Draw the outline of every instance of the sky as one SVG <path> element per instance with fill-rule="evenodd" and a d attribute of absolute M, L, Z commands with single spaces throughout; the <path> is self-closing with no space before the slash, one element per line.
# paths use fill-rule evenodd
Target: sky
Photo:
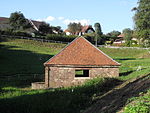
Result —
<path fill-rule="evenodd" d="M 133 20 L 134 12 L 131 11 L 132 8 L 137 6 L 137 1 L 139 0 L 1 0 L 0 3 L 0 17 L 10 17 L 10 14 L 17 11 L 21 11 L 24 15 L 26 18 L 34 20 L 43 21 L 47 22 L 48 23 L 53 26 L 60 26 L 63 28 L 61 29 L 66 29 L 68 24 L 71 22 L 79 22 L 83 25 L 92 25 L 94 28 L 94 24 L 98 22 L 99 23 L 100 23 L 102 28 L 102 32 L 105 33 L 105 34 L 114 30 L 121 31 L 126 28 L 130 28 L 132 29 L 134 28 L 134 24 Z"/>

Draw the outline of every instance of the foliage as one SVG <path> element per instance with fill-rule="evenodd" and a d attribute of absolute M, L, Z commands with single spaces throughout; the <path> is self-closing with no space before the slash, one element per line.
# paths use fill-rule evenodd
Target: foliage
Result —
<path fill-rule="evenodd" d="M 95 30 L 95 46 L 97 46 L 97 40 L 101 40 L 100 41 L 101 44 L 102 37 L 101 37 L 103 33 L 102 32 L 100 23 L 96 23 L 94 24 Z"/>
<path fill-rule="evenodd" d="M 50 34 L 62 34 L 63 31 L 60 26 L 55 26 L 57 27 L 53 26 L 51 26 L 47 23 L 43 22 L 42 23 L 39 27 L 39 29 L 40 33 L 45 35 Z"/>
<path fill-rule="evenodd" d="M 52 32 L 53 34 L 52 29 L 49 24 L 48 24 L 44 22 L 43 21 L 41 25 L 40 23 L 39 30 L 42 34 L 48 34 L 48 33 L 52 34 Z"/>
<path fill-rule="evenodd" d="M 12 29 L 9 29 L 1 31 L 1 34 L 4 35 L 8 35 L 9 37 L 18 36 L 31 37 L 31 34 L 28 33 L 22 30 L 17 30 L 13 31 Z"/>
<path fill-rule="evenodd" d="M 53 34 L 47 34 L 46 37 L 46 39 L 51 40 L 60 41 L 65 42 L 69 42 L 73 41 L 76 37 L 75 35 L 71 35 L 67 36 L 67 35 Z"/>
<path fill-rule="evenodd" d="M 13 12 L 15 13 L 11 13 L 9 20 L 11 27 L 15 30 L 22 30 L 28 27 L 30 27 L 29 24 L 29 23 L 24 16 L 23 13 L 19 12 Z"/>
<path fill-rule="evenodd" d="M 79 35 L 77 34 L 81 31 L 82 27 L 81 23 L 77 23 L 73 22 L 74 23 L 70 23 L 68 26 L 68 30 L 74 35 Z"/>
<path fill-rule="evenodd" d="M 56 26 L 55 28 L 55 26 L 51 26 L 53 33 L 60 34 L 64 33 L 63 32 L 63 31 L 60 26 Z"/>
<path fill-rule="evenodd" d="M 126 45 L 129 46 L 131 46 L 132 43 L 131 40 L 133 37 L 132 38 L 133 34 L 133 31 L 129 28 L 125 28 L 123 31 L 125 42 L 126 40 Z"/>
<path fill-rule="evenodd" d="M 60 113 L 78 113 L 85 109 L 86 108 L 92 103 L 92 99 L 93 95 L 101 95 L 105 93 L 107 91 L 112 88 L 117 84 L 119 83 L 113 79 L 103 78 L 98 78 L 90 82 L 89 80 L 88 83 L 84 85 L 76 87 L 64 88 L 53 89 L 45 90 L 21 90 L 20 88 L 8 87 L 4 87 L 1 89 L 0 96 L 0 100 L 1 104 L 0 105 L 0 109 L 1 113 L 6 112 L 4 113 L 9 113 L 13 111 L 13 112 L 18 113 L 44 113 L 49 112 Z M 111 87 L 107 87 L 114 81 L 115 81 L 115 84 L 111 85 Z M 101 91 L 101 93 L 98 92 Z M 36 103 L 35 101 L 36 99 Z"/>
<path fill-rule="evenodd" d="M 146 46 L 150 46 L 150 20 L 149 22 L 150 18 L 150 4 L 149 0 L 139 0 L 138 5 L 138 6 L 139 7 L 132 9 L 136 11 L 134 18 L 135 26 L 136 33 L 140 41 L 140 44 L 144 46 L 145 46 L 145 42 L 146 44 Z"/>
<path fill-rule="evenodd" d="M 140 93 L 141 96 L 139 97 L 134 97 L 129 100 L 125 108 L 124 109 L 124 113 L 149 113 L 150 109 L 150 90 L 148 90 L 148 92 L 144 94 L 145 93 Z"/>
<path fill-rule="evenodd" d="M 112 37 L 116 37 L 121 34 L 121 32 L 114 30 L 110 32 L 105 35 Z"/>

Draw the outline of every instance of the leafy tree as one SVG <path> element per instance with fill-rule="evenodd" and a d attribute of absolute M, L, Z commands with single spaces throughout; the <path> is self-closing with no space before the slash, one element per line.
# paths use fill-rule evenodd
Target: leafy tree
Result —
<path fill-rule="evenodd" d="M 111 41 L 111 45 L 117 38 L 118 40 L 118 35 L 122 34 L 121 33 L 121 32 L 114 30 L 106 34 L 106 37 L 109 37 L 109 41 Z"/>
<path fill-rule="evenodd" d="M 74 23 L 70 23 L 68 26 L 68 30 L 74 35 L 80 32 L 82 28 L 82 27 L 81 23 L 77 23 L 73 22 Z"/>
<path fill-rule="evenodd" d="M 50 25 L 44 22 L 42 22 L 42 23 L 39 27 L 39 31 L 43 34 L 49 34 L 47 33 L 53 34 L 52 27 L 51 29 Z"/>
<path fill-rule="evenodd" d="M 22 30 L 26 28 L 27 28 L 27 27 L 29 24 L 25 17 L 24 17 L 23 13 L 21 13 L 20 11 L 18 12 L 11 13 L 9 20 L 10 26 L 11 24 L 12 29 L 17 30 Z"/>
<path fill-rule="evenodd" d="M 128 46 L 131 46 L 131 41 L 133 34 L 133 30 L 129 29 L 131 28 L 127 28 L 123 30 L 122 33 L 124 34 L 124 38 L 126 42 L 127 47 Z"/>
<path fill-rule="evenodd" d="M 134 18 L 135 26 L 135 30 L 138 37 L 140 41 L 140 44 L 145 45 L 146 42 L 149 47 L 150 45 L 150 1 L 148 0 L 139 0 L 138 3 L 138 7 L 133 8 L 134 11 L 136 11 Z"/>
<path fill-rule="evenodd" d="M 56 26 L 55 28 L 55 26 L 51 26 L 53 32 L 57 34 L 62 34 L 63 32 L 63 31 L 60 26 Z"/>
<path fill-rule="evenodd" d="M 101 42 L 102 41 L 102 37 L 101 37 L 103 33 L 102 32 L 100 23 L 96 23 L 94 24 L 95 30 L 95 46 L 97 46 L 97 40 L 99 40 Z"/>
<path fill-rule="evenodd" d="M 107 36 L 114 37 L 116 37 L 121 34 L 121 32 L 114 30 L 109 33 L 107 33 Z"/>

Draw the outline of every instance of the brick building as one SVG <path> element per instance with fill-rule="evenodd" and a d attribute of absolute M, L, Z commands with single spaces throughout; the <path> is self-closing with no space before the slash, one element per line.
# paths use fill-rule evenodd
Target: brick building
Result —
<path fill-rule="evenodd" d="M 82 83 L 88 79 L 91 79 L 97 77 L 115 77 L 119 76 L 119 68 L 120 64 L 119 63 L 115 61 L 100 50 L 97 48 L 84 38 L 82 37 L 78 37 L 80 38 L 77 38 L 68 45 L 63 50 L 53 57 L 48 60 L 48 61 L 44 63 L 45 69 L 45 82 L 44 87 L 54 88 L 61 87 L 65 87 L 82 84 Z"/>

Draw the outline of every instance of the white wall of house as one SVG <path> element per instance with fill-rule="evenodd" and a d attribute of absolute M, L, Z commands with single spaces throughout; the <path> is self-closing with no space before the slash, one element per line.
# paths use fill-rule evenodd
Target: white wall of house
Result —
<path fill-rule="evenodd" d="M 71 35 L 71 33 L 70 32 L 66 32 L 66 35 Z"/>

